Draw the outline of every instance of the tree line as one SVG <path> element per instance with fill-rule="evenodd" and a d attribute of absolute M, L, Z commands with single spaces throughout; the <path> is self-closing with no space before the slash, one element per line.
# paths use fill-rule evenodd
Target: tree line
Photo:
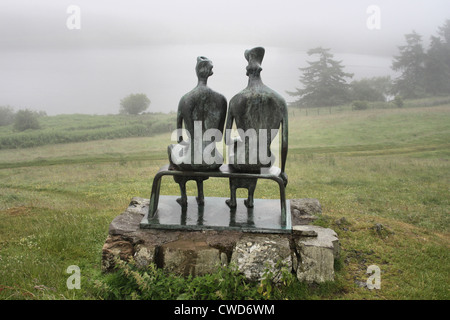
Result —
<path fill-rule="evenodd" d="M 298 99 L 290 105 L 297 107 L 323 107 L 340 105 L 353 101 L 356 107 L 364 108 L 368 101 L 387 101 L 390 97 L 394 97 L 393 102 L 400 108 L 403 104 L 403 99 L 412 99 L 430 96 L 450 95 L 450 20 L 448 20 L 439 28 L 436 36 L 432 36 L 428 50 L 425 50 L 421 36 L 414 31 L 410 34 L 405 35 L 406 44 L 399 46 L 399 54 L 393 57 L 392 70 L 399 72 L 399 76 L 392 80 L 390 76 L 367 78 L 350 82 L 346 80 L 353 78 L 353 74 L 344 72 L 342 61 L 336 61 L 329 49 L 320 47 L 308 50 L 307 55 L 316 57 L 315 61 L 307 61 L 309 66 L 299 69 L 302 73 L 299 80 L 303 84 L 303 88 L 297 88 L 293 91 L 285 91 L 290 95 Z"/>
<path fill-rule="evenodd" d="M 31 129 L 31 130 L 40 129 L 41 127 L 38 118 L 42 117 L 47 115 L 45 111 L 34 111 L 27 109 L 15 111 L 11 106 L 0 106 L 0 126 L 6 126 L 12 124 L 13 130 L 20 132 Z M 145 111 L 150 106 L 150 101 L 145 94 L 137 93 L 139 94 L 131 94 L 121 100 L 119 114 L 137 115 Z"/>
<path fill-rule="evenodd" d="M 28 129 L 39 129 L 40 125 L 38 119 L 40 117 L 47 116 L 46 111 L 34 111 L 27 109 L 22 110 L 14 111 L 12 107 L 8 106 L 0 106 L 0 126 L 6 126 L 12 124 L 15 131 L 24 131 Z"/>
<path fill-rule="evenodd" d="M 309 67 L 299 68 L 302 74 L 299 80 L 303 85 L 302 89 L 297 88 L 293 91 L 285 91 L 290 95 L 298 99 L 290 104 L 296 107 L 327 107 L 345 104 L 353 101 L 353 106 L 359 109 L 367 108 L 367 102 L 386 101 L 391 97 L 396 97 L 392 100 L 400 108 L 403 104 L 403 99 L 412 99 L 430 96 L 441 96 L 450 95 L 450 18 L 438 30 L 437 35 L 431 36 L 430 44 L 427 51 L 424 47 L 421 35 L 414 31 L 405 35 L 406 44 L 399 46 L 399 54 L 393 57 L 391 69 L 401 74 L 393 80 L 390 76 L 366 78 L 350 82 L 346 80 L 353 78 L 353 74 L 345 72 L 341 61 L 336 61 L 329 49 L 320 47 L 308 50 L 307 54 L 318 58 L 313 61 L 307 61 Z M 14 131 L 21 131 L 40 128 L 38 118 L 47 115 L 42 111 L 20 110 L 16 112 L 9 106 L 0 106 L 0 126 L 5 126 L 13 123 Z M 147 110 L 150 104 L 150 99 L 142 93 L 128 95 L 120 101 L 119 114 L 139 115 Z"/>

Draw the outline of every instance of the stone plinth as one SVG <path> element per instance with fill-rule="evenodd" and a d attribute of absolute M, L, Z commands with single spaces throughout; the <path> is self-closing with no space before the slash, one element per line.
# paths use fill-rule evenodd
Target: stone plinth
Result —
<path fill-rule="evenodd" d="M 144 229 L 140 229 L 140 223 L 148 208 L 149 200 L 135 197 L 131 202 L 128 208 L 111 222 L 108 236 L 103 247 L 102 262 L 102 270 L 106 272 L 113 270 L 115 258 L 126 260 L 133 258 L 139 267 L 144 267 L 152 263 L 168 272 L 180 275 L 202 275 L 214 272 L 222 266 L 226 266 L 232 263 L 251 281 L 259 281 L 267 269 L 276 274 L 275 269 L 280 267 L 287 268 L 297 275 L 300 280 L 308 282 L 322 282 L 334 279 L 334 260 L 339 254 L 339 241 L 333 230 L 316 226 L 294 225 L 291 234 L 265 234 L 247 233 L 235 230 L 207 230 L 201 231 Z"/>

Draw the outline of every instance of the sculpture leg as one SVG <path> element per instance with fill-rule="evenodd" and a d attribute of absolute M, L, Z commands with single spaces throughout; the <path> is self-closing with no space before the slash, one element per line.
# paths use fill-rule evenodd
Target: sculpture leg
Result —
<path fill-rule="evenodd" d="M 172 152 L 174 145 L 169 145 L 167 149 L 169 162 L 169 168 L 167 169 L 171 170 L 175 170 L 177 169 L 173 162 L 172 157 Z"/>
<path fill-rule="evenodd" d="M 207 179 L 203 179 L 199 178 L 201 179 L 196 179 L 197 185 L 198 196 L 196 198 L 197 202 L 199 206 L 203 206 L 204 204 L 204 200 L 203 185 L 203 181 Z"/>
<path fill-rule="evenodd" d="M 179 185 L 180 186 L 181 198 L 178 198 L 176 201 L 183 207 L 187 206 L 187 201 L 186 184 L 187 180 L 185 178 L 179 177 L 174 177 L 174 179 Z"/>
<path fill-rule="evenodd" d="M 253 208 L 254 204 L 254 192 L 256 187 L 257 181 L 257 179 L 249 179 L 248 182 L 246 180 L 246 186 L 248 190 L 248 199 L 243 201 L 245 202 L 244 203 L 247 208 Z"/>
<path fill-rule="evenodd" d="M 236 203 L 236 190 L 237 188 L 236 179 L 231 178 L 229 179 L 230 189 L 230 199 L 226 200 L 226 204 L 231 208 L 236 208 L 237 204 Z"/>

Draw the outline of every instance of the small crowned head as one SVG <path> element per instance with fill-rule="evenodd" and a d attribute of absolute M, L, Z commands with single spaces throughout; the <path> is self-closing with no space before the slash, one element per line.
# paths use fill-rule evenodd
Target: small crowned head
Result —
<path fill-rule="evenodd" d="M 197 56 L 196 73 L 198 78 L 201 79 L 206 79 L 214 73 L 212 71 L 213 65 L 212 61 L 205 57 L 201 56 L 199 56 L 198 58 Z"/>
<path fill-rule="evenodd" d="M 247 72 L 247 76 L 259 76 L 262 69 L 261 66 L 263 58 L 265 53 L 265 49 L 262 47 L 256 47 L 252 49 L 250 49 L 245 51 L 244 55 L 247 61 L 248 61 L 248 65 L 246 68 Z"/>

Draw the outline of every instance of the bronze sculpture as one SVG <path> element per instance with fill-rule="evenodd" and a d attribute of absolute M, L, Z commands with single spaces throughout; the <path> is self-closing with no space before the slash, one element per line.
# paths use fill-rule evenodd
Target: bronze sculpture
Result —
<path fill-rule="evenodd" d="M 169 163 L 160 168 L 153 179 L 148 212 L 139 224 L 141 228 L 196 230 L 236 230 L 251 232 L 289 233 L 292 229 L 289 202 L 286 198 L 285 189 L 287 182 L 285 167 L 288 148 L 288 114 L 285 100 L 277 93 L 263 84 L 260 76 L 262 60 L 264 56 L 264 48 L 258 47 L 246 51 L 248 86 L 232 98 L 227 114 L 227 102 L 225 97 L 207 87 L 207 78 L 212 75 L 212 62 L 204 57 L 197 57 L 196 71 L 198 79 L 197 86 L 181 98 L 178 108 L 176 140 L 178 144 L 173 144 L 168 147 Z M 203 193 L 203 182 L 211 177 L 229 179 L 231 199 L 208 197 L 206 203 Z M 279 200 L 253 198 L 258 179 L 272 180 L 278 184 L 280 195 Z M 181 197 L 160 195 L 162 177 L 170 175 L 180 185 Z M 187 208 L 186 183 L 189 179 L 196 181 L 198 193 L 197 206 Z M 281 135 L 281 168 L 274 164 L 275 157 L 270 149 L 273 140 Z M 216 147 L 216 143 L 222 140 L 226 115 L 227 119 L 224 141 L 228 146 L 228 164 L 224 164 L 223 156 Z M 243 201 L 246 208 L 236 207 L 236 188 L 247 188 L 249 197 Z M 231 138 L 231 131 L 235 124 L 238 132 L 238 138 Z M 178 207 L 177 202 L 181 205 L 181 215 Z M 187 129 L 183 136 L 181 128 Z"/>
<path fill-rule="evenodd" d="M 260 173 L 262 168 L 270 168 L 275 157 L 270 150 L 270 146 L 281 125 L 281 137 L 282 141 L 281 154 L 281 171 L 280 176 L 283 180 L 285 185 L 287 184 L 287 177 L 285 170 L 288 146 L 288 112 L 285 100 L 277 93 L 262 83 L 260 74 L 261 66 L 265 51 L 261 46 L 245 51 L 244 55 L 249 64 L 246 68 L 249 79 L 247 87 L 233 97 L 230 101 L 226 126 L 226 144 L 231 148 L 230 167 L 237 172 L 254 173 Z M 248 198 L 244 204 L 249 208 L 253 207 L 253 195 L 256 187 L 257 179 L 230 178 L 230 199 L 225 202 L 231 208 L 236 208 L 236 188 L 248 188 Z M 229 134 L 234 122 L 239 131 L 238 139 L 232 139 Z M 251 129 L 257 141 L 252 144 L 248 141 L 245 134 Z M 267 158 L 264 152 L 269 153 L 268 160 L 262 158 Z"/>
<path fill-rule="evenodd" d="M 197 57 L 196 71 L 198 82 L 197 86 L 181 98 L 178 106 L 177 121 L 177 145 L 170 145 L 168 149 L 170 168 L 183 171 L 212 171 L 217 170 L 223 163 L 223 157 L 219 150 L 215 147 L 218 132 L 221 140 L 222 138 L 227 106 L 227 102 L 224 96 L 214 91 L 207 86 L 207 78 L 213 74 L 212 70 L 213 66 L 212 61 L 205 57 L 201 56 Z M 198 194 L 197 201 L 199 205 L 203 205 L 204 201 L 203 188 L 203 181 L 209 179 L 206 177 L 198 177 L 185 176 L 181 177 L 174 177 L 175 181 L 179 184 L 182 197 L 176 200 L 183 206 L 187 206 L 186 183 L 189 180 L 195 180 L 197 184 Z M 181 131 L 184 125 L 188 135 L 188 141 L 184 141 Z M 217 134 L 210 137 L 204 133 L 211 129 Z M 210 157 L 210 159 L 205 159 L 205 155 Z"/>

